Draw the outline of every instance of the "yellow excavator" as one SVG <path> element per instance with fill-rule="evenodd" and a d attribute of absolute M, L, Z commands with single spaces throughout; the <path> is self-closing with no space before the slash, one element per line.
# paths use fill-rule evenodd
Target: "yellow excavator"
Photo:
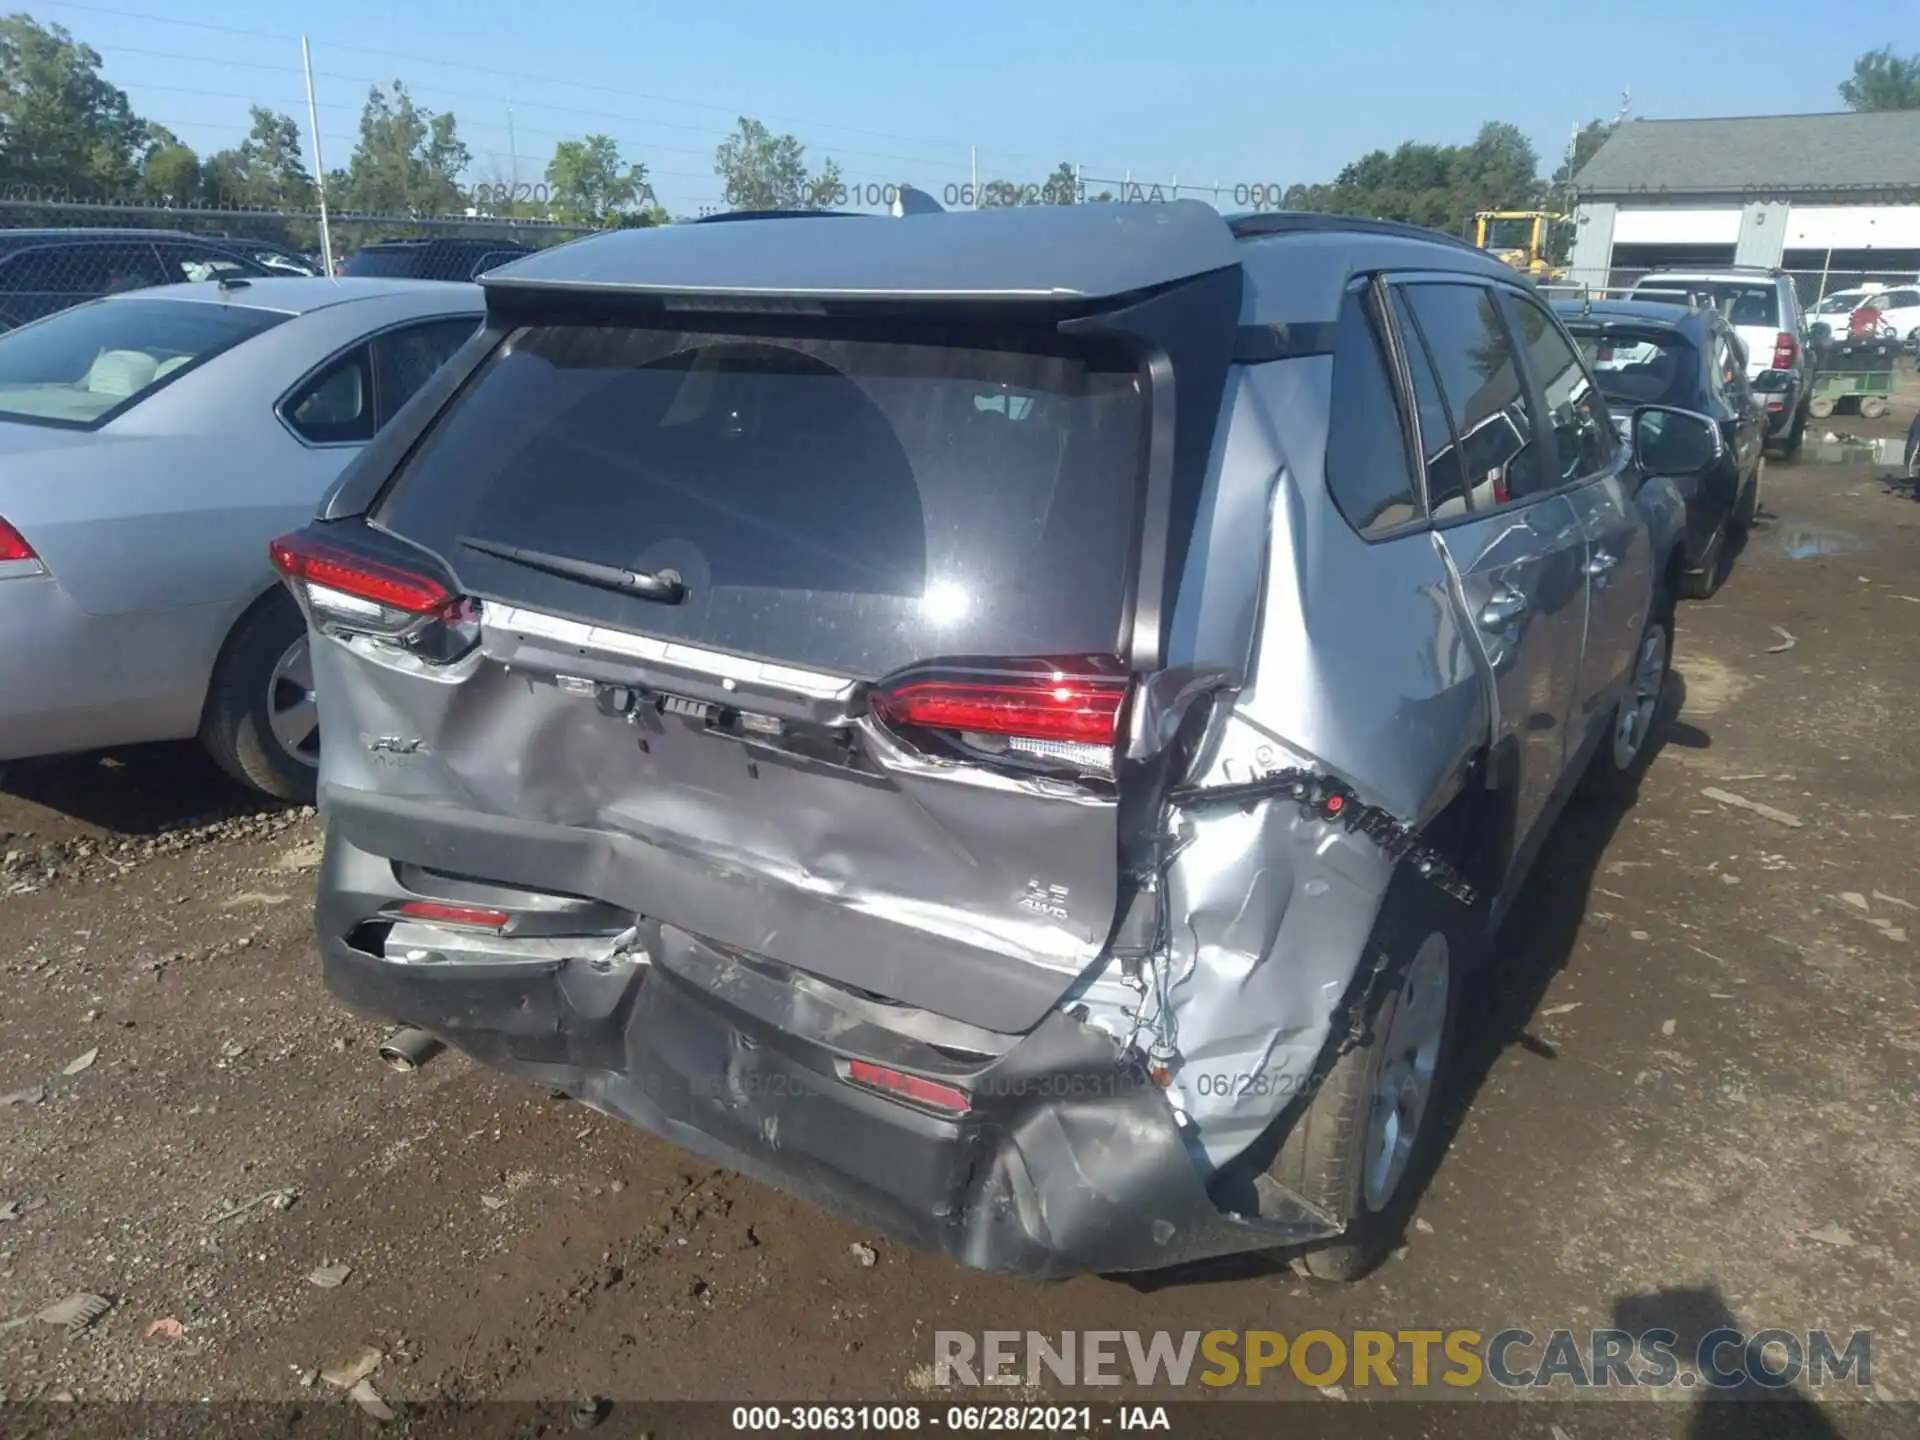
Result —
<path fill-rule="evenodd" d="M 1569 217 L 1542 210 L 1525 211 L 1484 211 L 1475 214 L 1475 244 L 1535 280 L 1552 281 L 1565 278 L 1565 268 L 1553 266 L 1548 259 L 1548 239 L 1552 227 L 1566 223 Z"/>

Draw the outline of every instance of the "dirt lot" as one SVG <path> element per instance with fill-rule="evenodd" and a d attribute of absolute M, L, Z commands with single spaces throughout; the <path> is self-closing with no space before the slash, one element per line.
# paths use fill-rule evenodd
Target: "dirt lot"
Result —
<path fill-rule="evenodd" d="M 410 1398 L 926 1398 L 933 1329 L 1478 1327 L 1602 1325 L 1872 1330 L 1874 1388 L 1882 1399 L 1920 1400 L 1920 1233 L 1919 877 L 1913 872 L 1920 765 L 1910 744 L 1920 687 L 1920 505 L 1884 491 L 1880 466 L 1810 462 L 1769 469 L 1765 519 L 1718 598 L 1682 608 L 1678 712 L 1638 803 L 1623 814 L 1577 811 L 1560 830 L 1479 991 L 1453 1086 L 1452 1137 L 1401 1256 L 1356 1288 L 1319 1288 L 1272 1264 L 1238 1263 L 1140 1284 L 1091 1279 L 1045 1288 L 973 1274 L 827 1219 L 599 1116 L 446 1055 L 409 1077 L 376 1062 L 382 1027 L 344 1012 L 322 992 L 307 924 L 319 835 L 314 818 L 251 808 L 189 750 L 167 748 L 14 767 L 0 796 L 0 1093 L 27 1091 L 0 1108 L 0 1323 L 80 1290 L 112 1297 L 106 1317 L 74 1336 L 37 1322 L 0 1332 L 0 1388 L 18 1398 L 292 1398 L 335 1394 L 311 1372 L 376 1346 L 382 1395 Z M 1789 813 L 1796 827 L 1706 796 L 1710 787 Z M 352 1267 L 334 1289 L 307 1278 L 331 1263 Z M 1904 430 L 1905 407 L 1892 420 L 1817 428 Z"/>

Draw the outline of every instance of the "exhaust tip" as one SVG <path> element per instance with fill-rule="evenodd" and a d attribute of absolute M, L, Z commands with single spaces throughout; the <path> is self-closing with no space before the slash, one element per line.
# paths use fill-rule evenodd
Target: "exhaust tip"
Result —
<path fill-rule="evenodd" d="M 411 1073 L 428 1062 L 444 1048 L 441 1042 L 429 1032 L 413 1027 L 403 1027 L 389 1035 L 378 1048 L 378 1056 L 392 1069 L 401 1073 Z"/>

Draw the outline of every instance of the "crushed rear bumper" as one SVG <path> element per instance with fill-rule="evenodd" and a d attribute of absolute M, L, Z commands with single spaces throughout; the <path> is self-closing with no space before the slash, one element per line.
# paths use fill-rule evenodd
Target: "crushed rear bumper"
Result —
<path fill-rule="evenodd" d="M 1160 1269 L 1220 1255 L 1302 1245 L 1339 1233 L 1339 1220 L 1264 1186 L 1258 1218 L 1229 1215 L 1217 1204 L 1162 1091 L 1101 1032 L 1056 1012 L 998 1054 L 955 1054 L 883 1024 L 885 1005 L 761 961 L 727 954 L 672 926 L 647 927 L 647 959 L 411 963 L 383 958 L 355 942 L 361 922 L 384 905 L 406 897 L 389 866 L 330 833 L 316 911 L 327 987 L 354 1008 L 421 1027 L 485 1064 L 560 1091 L 698 1154 L 842 1216 L 973 1267 L 1041 1277 Z M 973 1104 L 962 1116 L 943 1113 L 850 1083 L 843 1069 L 858 1058 L 965 1090 Z"/>

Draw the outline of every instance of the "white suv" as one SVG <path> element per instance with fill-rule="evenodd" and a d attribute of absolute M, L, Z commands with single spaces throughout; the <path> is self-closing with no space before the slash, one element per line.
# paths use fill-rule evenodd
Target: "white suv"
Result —
<path fill-rule="evenodd" d="M 1847 336 L 1851 315 L 1863 305 L 1872 304 L 1880 310 L 1882 324 L 1905 342 L 1920 344 L 1920 287 L 1912 286 L 1869 285 L 1834 292 L 1823 298 L 1808 311 L 1808 325 L 1826 324 L 1836 339 Z"/>
<path fill-rule="evenodd" d="M 1798 452 L 1807 422 L 1814 361 L 1809 345 L 1808 325 L 1791 276 L 1779 269 L 1730 266 L 1716 269 L 1653 272 L 1636 281 L 1630 298 L 1644 301 L 1699 304 L 1721 310 L 1746 348 L 1749 383 L 1765 406 L 1768 420 L 1768 445 L 1787 458 Z"/>

